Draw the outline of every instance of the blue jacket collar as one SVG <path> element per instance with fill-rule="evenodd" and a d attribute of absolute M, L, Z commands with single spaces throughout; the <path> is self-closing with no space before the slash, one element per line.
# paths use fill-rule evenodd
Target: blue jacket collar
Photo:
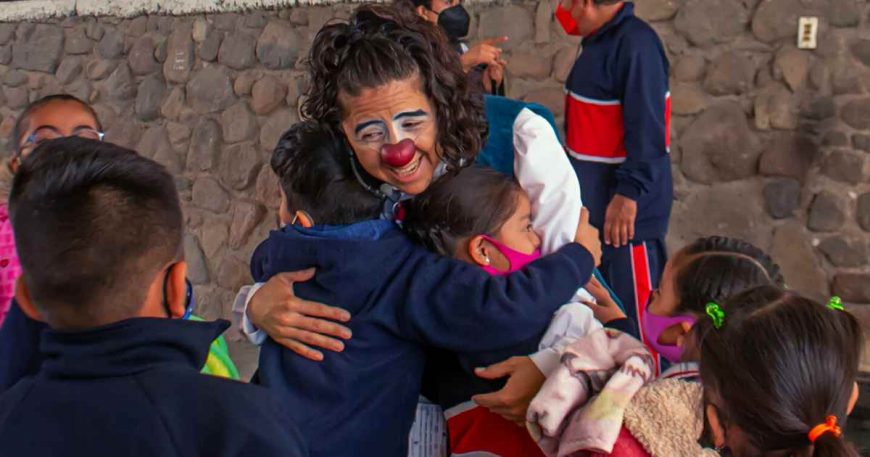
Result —
<path fill-rule="evenodd" d="M 41 376 L 69 378 L 95 378 L 131 375 L 162 365 L 179 365 L 198 372 L 205 363 L 212 341 L 223 333 L 230 325 L 229 321 L 197 322 L 177 319 L 155 318 L 134 318 L 97 328 L 73 332 L 49 330 L 43 333 L 40 347 L 45 357 L 41 372 Z"/>
<path fill-rule="evenodd" d="M 605 35 L 610 30 L 618 26 L 626 20 L 634 16 L 634 2 L 625 2 L 622 7 L 612 19 L 597 30 L 583 39 L 585 43 L 591 40 L 595 40 Z"/>

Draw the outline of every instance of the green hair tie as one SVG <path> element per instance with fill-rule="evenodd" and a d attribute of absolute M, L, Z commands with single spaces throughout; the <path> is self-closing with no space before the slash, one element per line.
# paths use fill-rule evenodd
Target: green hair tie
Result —
<path fill-rule="evenodd" d="M 827 305 L 828 308 L 832 310 L 840 311 L 844 311 L 845 310 L 840 297 L 836 296 L 833 296 L 829 301 Z"/>
<path fill-rule="evenodd" d="M 724 323 L 725 316 L 724 312 L 719 305 L 713 302 L 711 302 L 706 305 L 706 313 L 711 319 L 713 323 L 714 328 L 720 329 Z"/>

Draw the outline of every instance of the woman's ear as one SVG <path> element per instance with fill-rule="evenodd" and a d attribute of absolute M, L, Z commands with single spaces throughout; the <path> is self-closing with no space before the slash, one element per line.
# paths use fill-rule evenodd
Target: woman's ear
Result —
<path fill-rule="evenodd" d="M 19 276 L 16 281 L 15 294 L 15 299 L 23 313 L 29 318 L 36 321 L 45 322 L 45 321 L 40 312 L 33 303 L 31 299 L 29 290 L 24 280 L 23 276 Z"/>
<path fill-rule="evenodd" d="M 432 22 L 430 15 L 432 12 L 422 5 L 416 7 L 416 14 L 427 21 Z"/>
<path fill-rule="evenodd" d="M 850 415 L 853 411 L 859 398 L 859 394 L 860 390 L 856 381 L 853 385 L 853 390 L 851 394 L 847 408 L 847 416 Z"/>
<path fill-rule="evenodd" d="M 186 312 L 187 302 L 187 284 L 186 279 L 187 269 L 187 265 L 185 261 L 181 261 L 171 265 L 166 279 L 165 294 L 165 298 L 170 314 L 169 318 L 180 318 L 184 316 Z"/>
<path fill-rule="evenodd" d="M 479 266 L 490 266 L 492 262 L 483 236 L 478 235 L 471 238 L 468 242 L 467 249 L 467 253 L 472 261 Z"/>

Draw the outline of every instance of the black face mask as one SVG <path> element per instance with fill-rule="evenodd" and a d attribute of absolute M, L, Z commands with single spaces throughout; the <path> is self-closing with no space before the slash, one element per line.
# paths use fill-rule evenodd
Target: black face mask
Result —
<path fill-rule="evenodd" d="M 438 24 L 444 31 L 451 41 L 457 41 L 468 35 L 470 24 L 470 16 L 467 11 L 460 3 L 455 6 L 442 10 L 438 18 Z"/>

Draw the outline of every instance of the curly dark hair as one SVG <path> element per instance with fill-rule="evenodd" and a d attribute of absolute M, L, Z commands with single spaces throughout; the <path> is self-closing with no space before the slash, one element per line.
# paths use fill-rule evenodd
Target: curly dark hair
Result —
<path fill-rule="evenodd" d="M 457 52 L 450 46 L 442 31 L 410 11 L 389 5 L 363 5 L 356 10 L 348 22 L 332 23 L 325 26 L 316 35 L 307 60 L 311 82 L 301 109 L 303 118 L 324 122 L 339 128 L 343 115 L 339 97 L 340 93 L 356 96 L 364 89 L 378 87 L 390 82 L 419 77 L 425 93 L 436 110 L 438 131 L 437 142 L 442 158 L 451 172 L 472 163 L 485 142 L 488 132 L 482 97 L 471 89 L 461 66 Z"/>

